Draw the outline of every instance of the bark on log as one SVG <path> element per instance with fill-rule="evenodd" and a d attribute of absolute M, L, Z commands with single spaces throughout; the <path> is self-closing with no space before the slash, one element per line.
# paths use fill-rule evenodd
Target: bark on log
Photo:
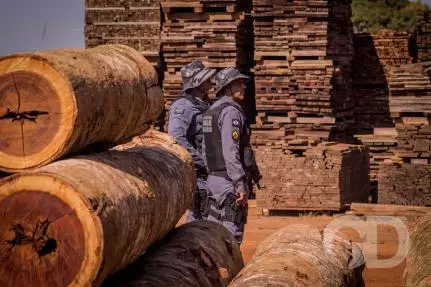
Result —
<path fill-rule="evenodd" d="M 150 251 L 140 258 L 136 263 L 122 271 L 117 275 L 107 279 L 103 287 L 126 287 L 159 286 L 198 287 L 222 287 L 228 285 L 244 266 L 240 249 L 231 233 L 220 224 L 207 221 L 197 221 L 182 226 L 174 230 L 164 239 L 151 247 Z"/>
<path fill-rule="evenodd" d="M 162 238 L 174 227 L 191 203 L 196 184 L 195 175 L 191 157 L 187 151 L 178 145 L 168 135 L 150 131 L 149 134 L 117 149 L 133 148 L 126 151 L 111 150 L 107 152 L 59 161 L 35 170 L 18 173 L 0 181 L 0 287 L 23 286 L 30 287 L 67 286 L 99 286 L 107 276 L 129 265 L 142 255 L 149 245 Z"/>
<path fill-rule="evenodd" d="M 45 165 L 67 154 L 75 153 L 93 144 L 116 144 L 125 143 L 133 137 L 144 133 L 149 127 L 150 122 L 156 120 L 164 108 L 163 96 L 159 86 L 156 72 L 149 62 L 134 49 L 120 45 L 108 45 L 90 49 L 66 49 L 13 55 L 0 59 L 0 170 L 13 171 Z"/>
<path fill-rule="evenodd" d="M 252 260 L 237 276 L 229 286 L 234 287 L 261 286 L 313 287 L 340 286 L 363 286 L 362 276 L 363 264 L 362 252 L 358 247 L 331 232 L 325 232 L 325 237 L 316 229 L 311 228 L 307 225 L 293 225 L 280 230 L 260 244 Z"/>
<path fill-rule="evenodd" d="M 411 233 L 409 250 L 406 262 L 406 268 L 404 274 L 405 287 L 420 287 L 431 286 L 431 213 L 422 217 L 417 224 Z"/>

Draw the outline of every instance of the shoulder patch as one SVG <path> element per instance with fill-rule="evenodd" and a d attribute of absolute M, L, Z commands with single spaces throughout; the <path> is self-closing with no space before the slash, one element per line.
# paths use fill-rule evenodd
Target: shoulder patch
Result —
<path fill-rule="evenodd" d="M 240 125 L 240 121 L 237 119 L 232 119 L 232 123 L 233 127 L 239 127 Z"/>
<path fill-rule="evenodd" d="M 232 132 L 232 136 L 233 140 L 238 141 L 238 140 L 240 136 L 240 134 L 238 130 L 236 129 L 235 128 Z"/>
<path fill-rule="evenodd" d="M 184 113 L 184 109 L 182 108 L 175 108 L 174 113 L 177 114 L 183 114 Z"/>

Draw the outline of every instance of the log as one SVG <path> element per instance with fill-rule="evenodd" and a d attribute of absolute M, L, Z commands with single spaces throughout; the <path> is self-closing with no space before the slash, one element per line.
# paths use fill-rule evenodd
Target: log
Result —
<path fill-rule="evenodd" d="M 233 287 L 262 286 L 289 286 L 293 287 L 318 286 L 361 286 L 362 282 L 363 259 L 362 252 L 357 245 L 352 244 L 330 231 L 326 232 L 324 238 L 319 230 L 315 229 L 308 225 L 292 225 L 278 231 L 259 245 L 252 260 L 237 276 L 229 286 Z"/>
<path fill-rule="evenodd" d="M 370 214 L 383 216 L 412 217 L 420 217 L 427 214 L 431 212 L 431 208 L 429 207 L 410 206 L 396 205 L 373 204 L 352 203 L 349 210 L 356 214 L 363 214 L 368 215 Z"/>
<path fill-rule="evenodd" d="M 156 120 L 164 108 L 163 98 L 156 72 L 148 61 L 132 48 L 120 45 L 108 45 L 90 49 L 66 49 L 13 55 L 0 59 L 0 135 L 0 170 L 11 171 L 37 167 L 48 164 L 63 156 L 80 151 L 88 146 L 96 144 L 116 144 L 125 143 L 133 137 L 144 133 L 149 127 L 150 122 Z"/>
<path fill-rule="evenodd" d="M 56 162 L 38 169 L 15 174 L 0 181 L 0 262 L 0 287 L 21 286 L 36 287 L 61 286 L 99 286 L 107 276 L 129 265 L 141 256 L 149 245 L 159 240 L 171 230 L 191 204 L 195 188 L 195 174 L 191 157 L 187 151 L 178 145 L 167 134 L 150 133 L 114 150 L 98 154 L 82 156 Z"/>
<path fill-rule="evenodd" d="M 404 274 L 405 287 L 425 287 L 431 285 L 431 250 L 430 246 L 431 230 L 431 212 L 421 218 L 411 233 L 410 238 L 410 245 L 406 263 L 406 268 Z"/>
<path fill-rule="evenodd" d="M 234 238 L 228 230 L 220 224 L 208 221 L 197 221 L 181 226 L 174 230 L 163 240 L 151 247 L 149 251 L 134 264 L 122 271 L 117 275 L 107 279 L 103 287 L 129 287 L 152 286 L 184 286 L 217 287 L 227 286 L 244 266 L 241 252 Z"/>

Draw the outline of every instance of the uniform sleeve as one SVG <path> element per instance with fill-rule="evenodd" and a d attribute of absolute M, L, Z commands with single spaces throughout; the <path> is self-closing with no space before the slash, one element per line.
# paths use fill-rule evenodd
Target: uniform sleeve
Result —
<path fill-rule="evenodd" d="M 240 132 L 243 131 L 244 120 L 240 112 L 233 108 L 228 107 L 220 114 L 219 125 L 221 128 L 222 146 L 223 154 L 229 178 L 233 181 L 236 191 L 248 193 L 248 188 L 246 182 L 246 174 L 241 163 L 240 154 L 240 147 L 239 145 L 241 136 Z"/>
<path fill-rule="evenodd" d="M 202 156 L 193 146 L 187 139 L 187 133 L 193 116 L 191 107 L 186 104 L 181 104 L 177 102 L 178 104 L 172 105 L 169 113 L 168 134 L 175 138 L 175 140 L 191 154 L 193 161 L 197 168 L 201 168 L 205 167 L 204 162 Z"/>

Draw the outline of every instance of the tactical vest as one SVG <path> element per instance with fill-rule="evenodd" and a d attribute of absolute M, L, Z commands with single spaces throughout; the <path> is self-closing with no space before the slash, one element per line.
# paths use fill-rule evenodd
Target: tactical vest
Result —
<path fill-rule="evenodd" d="M 226 165 L 223 154 L 222 145 L 222 140 L 221 131 L 218 126 L 218 120 L 220 115 L 224 108 L 231 106 L 235 108 L 243 114 L 244 111 L 231 103 L 227 102 L 207 111 L 204 116 L 203 123 L 203 134 L 205 141 L 205 153 L 207 162 L 207 166 L 210 173 L 227 178 L 228 178 L 227 174 Z M 240 146 L 240 159 L 244 169 L 244 149 L 248 144 L 248 137 L 245 123 L 240 131 L 239 148 Z"/>
<path fill-rule="evenodd" d="M 203 137 L 202 132 L 203 118 L 203 114 L 210 108 L 206 104 L 192 96 L 188 94 L 182 94 L 177 100 L 181 99 L 185 99 L 191 102 L 201 113 L 195 115 L 192 119 L 190 126 L 187 131 L 186 137 L 187 141 L 191 143 L 193 147 L 202 153 L 202 145 Z"/>

